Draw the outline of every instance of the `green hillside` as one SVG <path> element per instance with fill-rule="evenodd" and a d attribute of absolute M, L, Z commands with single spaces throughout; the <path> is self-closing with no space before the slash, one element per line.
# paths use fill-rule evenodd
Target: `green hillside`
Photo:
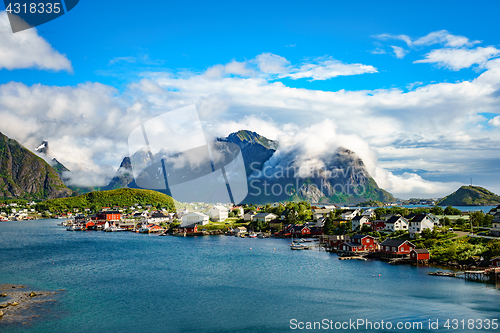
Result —
<path fill-rule="evenodd" d="M 159 192 L 148 190 L 123 188 L 121 189 L 106 191 L 91 192 L 79 196 L 66 198 L 48 200 L 43 202 L 38 203 L 39 209 L 54 212 L 61 212 L 77 208 L 81 210 L 88 208 L 95 212 L 104 207 L 112 207 L 116 206 L 123 207 L 129 207 L 138 204 L 142 206 L 151 205 L 158 208 L 165 208 L 169 211 L 174 211 L 175 207 L 174 200 L 169 196 Z"/>
<path fill-rule="evenodd" d="M 66 187 L 59 177 L 56 171 L 49 164 L 14 140 L 0 133 L 0 197 L 7 198 L 40 199 L 46 199 L 66 197 L 72 195 L 73 191 Z"/>
<path fill-rule="evenodd" d="M 455 192 L 438 201 L 437 205 L 442 206 L 477 206 L 500 205 L 500 196 L 499 196 L 484 188 L 477 186 L 462 186 Z"/>

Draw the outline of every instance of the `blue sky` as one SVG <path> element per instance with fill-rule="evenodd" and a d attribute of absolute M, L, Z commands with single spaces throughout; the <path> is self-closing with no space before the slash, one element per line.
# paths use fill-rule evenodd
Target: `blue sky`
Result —
<path fill-rule="evenodd" d="M 299 132 L 312 134 L 312 145 L 319 141 L 350 147 L 362 156 L 379 184 L 400 197 L 445 195 L 471 178 L 499 193 L 500 187 L 497 152 L 499 146 L 500 108 L 496 88 L 500 83 L 495 60 L 500 54 L 500 41 L 497 19 L 500 3 L 488 0 L 476 6 L 467 1 L 348 1 L 287 1 L 219 2 L 107 1 L 82 0 L 70 13 L 29 31 L 13 34 L 3 25 L 0 50 L 0 114 L 4 120 L 0 130 L 30 147 L 42 139 L 49 139 L 58 157 L 90 182 L 105 182 L 127 153 L 125 139 L 135 119 L 144 119 L 194 102 L 216 135 L 225 135 L 233 130 L 247 127 L 284 142 Z M 313 137 L 321 123 L 319 131 L 333 133 L 328 137 Z M 103 132 L 103 123 L 117 128 Z"/>

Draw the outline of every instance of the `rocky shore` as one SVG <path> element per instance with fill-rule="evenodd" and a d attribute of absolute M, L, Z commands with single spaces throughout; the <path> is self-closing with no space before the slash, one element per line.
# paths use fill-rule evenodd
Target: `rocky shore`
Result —
<path fill-rule="evenodd" d="M 44 312 L 55 302 L 54 295 L 59 292 L 39 291 L 33 291 L 21 285 L 3 284 L 0 287 L 0 326 L 11 324 L 19 324 L 26 325 L 28 324 L 37 318 L 42 317 Z"/>

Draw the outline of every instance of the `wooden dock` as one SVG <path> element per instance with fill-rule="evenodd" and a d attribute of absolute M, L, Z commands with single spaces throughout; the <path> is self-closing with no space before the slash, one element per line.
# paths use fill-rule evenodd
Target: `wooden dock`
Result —
<path fill-rule="evenodd" d="M 342 260 L 361 260 L 366 261 L 367 259 L 361 256 L 342 256 L 337 259 Z"/>
<path fill-rule="evenodd" d="M 463 272 L 463 274 L 465 279 L 470 281 L 487 282 L 496 282 L 500 281 L 500 268 L 487 268 L 489 269 L 481 270 L 467 271 Z"/>

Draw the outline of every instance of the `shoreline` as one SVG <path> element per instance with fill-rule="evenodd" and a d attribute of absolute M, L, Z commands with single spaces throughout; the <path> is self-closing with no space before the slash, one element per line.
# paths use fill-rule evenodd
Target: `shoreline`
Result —
<path fill-rule="evenodd" d="M 0 326 L 5 325 L 28 325 L 38 318 L 44 317 L 43 314 L 51 310 L 47 308 L 50 307 L 58 300 L 51 298 L 59 292 L 57 291 L 34 291 L 23 285 L 7 284 L 0 284 Z M 43 304 L 47 305 L 42 307 Z"/>

